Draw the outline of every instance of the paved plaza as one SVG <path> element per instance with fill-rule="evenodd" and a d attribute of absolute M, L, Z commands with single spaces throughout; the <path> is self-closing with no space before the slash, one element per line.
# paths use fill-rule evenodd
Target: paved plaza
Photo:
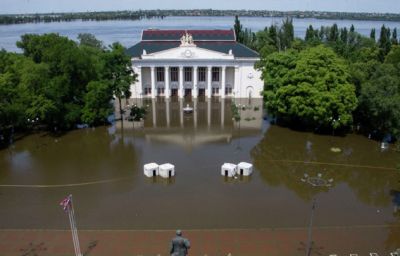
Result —
<path fill-rule="evenodd" d="M 282 229 L 269 229 L 197 230 L 184 230 L 183 235 L 189 239 L 192 245 L 189 255 L 209 256 L 214 255 L 246 255 L 250 256 L 263 255 L 289 256 L 305 255 L 305 246 L 307 238 L 307 228 L 284 228 Z M 314 228 L 313 232 L 314 248 L 312 255 L 348 255 L 353 254 L 358 256 L 376 253 L 380 256 L 390 254 L 399 242 L 400 227 L 370 226 L 362 227 L 336 227 Z M 168 255 L 169 242 L 176 232 L 174 230 L 156 231 L 122 230 L 81 230 L 79 233 L 82 251 L 83 255 L 108 256 Z M 68 230 L 0 230 L 0 256 L 74 256 L 71 234 Z"/>

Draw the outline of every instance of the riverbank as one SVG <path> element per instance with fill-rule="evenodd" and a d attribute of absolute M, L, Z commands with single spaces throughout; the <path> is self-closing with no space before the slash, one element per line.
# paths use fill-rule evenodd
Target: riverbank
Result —
<path fill-rule="evenodd" d="M 36 13 L 14 14 L 4 14 L 0 15 L 0 25 L 35 23 L 66 22 L 75 21 L 96 21 L 119 20 L 130 20 L 153 19 L 153 18 L 162 19 L 166 17 L 197 17 L 201 16 L 212 17 L 232 17 L 236 16 L 247 17 L 276 17 L 274 18 L 286 17 L 304 19 L 310 18 L 314 19 L 343 20 L 394 21 L 400 21 L 400 14 L 396 13 L 380 13 L 340 12 L 318 11 L 285 11 L 263 10 L 219 10 L 209 9 L 169 10 L 161 10 L 139 10 L 133 11 L 129 10 L 117 11 L 78 12 L 50 13 Z"/>
<path fill-rule="evenodd" d="M 189 255 L 248 255 L 270 255 L 289 256 L 304 255 L 304 246 L 307 242 L 307 228 L 268 229 L 196 230 L 184 230 L 184 236 L 188 238 L 192 245 Z M 318 227 L 313 229 L 313 239 L 315 243 L 314 252 L 320 255 L 348 255 L 353 252 L 364 256 L 374 251 L 380 255 L 389 255 L 399 243 L 400 226 L 361 226 L 351 227 Z M 174 234 L 174 230 L 79 230 L 81 249 L 83 255 L 103 256 L 142 255 L 168 255 L 169 243 Z M 62 256 L 73 255 L 74 251 L 72 245 L 71 233 L 67 230 L 0 230 L 0 255 L 14 256 L 21 255 Z M 367 243 L 370 248 L 365 248 Z"/>

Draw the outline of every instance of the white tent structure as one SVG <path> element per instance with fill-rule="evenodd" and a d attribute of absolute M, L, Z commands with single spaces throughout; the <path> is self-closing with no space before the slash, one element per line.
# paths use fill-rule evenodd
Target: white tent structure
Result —
<path fill-rule="evenodd" d="M 223 176 L 230 177 L 234 177 L 236 175 L 237 167 L 235 164 L 229 163 L 224 163 L 221 167 L 221 175 Z"/>
<path fill-rule="evenodd" d="M 246 176 L 250 176 L 252 174 L 253 170 L 253 165 L 249 163 L 245 162 L 240 162 L 238 165 L 237 169 L 237 173 L 240 175 Z"/>
<path fill-rule="evenodd" d="M 167 163 L 159 166 L 159 175 L 164 178 L 170 178 L 174 176 L 175 176 L 175 166 L 169 163 Z"/>
<path fill-rule="evenodd" d="M 148 177 L 153 177 L 159 175 L 159 165 L 155 163 L 148 163 L 150 164 L 145 164 L 144 167 L 144 175 Z"/>

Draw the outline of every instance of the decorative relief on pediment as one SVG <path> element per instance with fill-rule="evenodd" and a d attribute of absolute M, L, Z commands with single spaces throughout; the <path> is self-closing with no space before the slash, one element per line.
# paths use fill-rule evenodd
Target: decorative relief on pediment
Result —
<path fill-rule="evenodd" d="M 195 46 L 192 35 L 186 32 L 185 33 L 181 38 L 181 45 L 179 46 Z"/>
<path fill-rule="evenodd" d="M 194 56 L 194 52 L 192 52 L 192 51 L 188 49 L 186 50 L 183 52 L 182 51 L 182 55 L 181 53 L 182 57 L 187 58 L 193 58 Z"/>

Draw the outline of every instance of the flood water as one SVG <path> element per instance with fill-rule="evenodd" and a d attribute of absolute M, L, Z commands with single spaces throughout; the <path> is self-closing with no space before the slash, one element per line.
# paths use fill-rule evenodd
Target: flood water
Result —
<path fill-rule="evenodd" d="M 264 117 L 261 100 L 236 102 L 247 106 L 240 110 L 242 119 L 237 123 L 232 120 L 231 100 L 203 100 L 184 102 L 177 100 L 166 100 L 129 102 L 146 105 L 148 112 L 143 124 L 125 121 L 122 125 L 119 121 L 112 126 L 72 131 L 57 137 L 46 134 L 36 134 L 22 138 L 9 148 L 0 151 L 0 229 L 40 228 L 63 229 L 68 227 L 67 218 L 58 204 L 67 194 L 73 194 L 78 225 L 82 229 L 157 229 L 262 228 L 307 227 L 312 201 L 316 197 L 315 226 L 400 226 L 400 209 L 396 211 L 399 202 L 400 172 L 397 168 L 400 162 L 400 153 L 390 149 L 382 152 L 378 143 L 358 135 L 338 137 L 295 131 L 270 124 Z M 254 163 L 254 174 L 247 178 L 230 179 L 220 176 L 220 167 L 224 162 L 237 163 L 241 161 Z M 143 165 L 150 162 L 163 163 L 169 162 L 175 165 L 177 175 L 170 180 L 147 178 L 143 175 Z M 320 173 L 325 180 L 333 179 L 330 187 L 314 187 L 302 181 L 305 173 L 313 177 Z M 195 108 L 194 114 L 184 114 L 179 110 L 187 104 Z M 332 147 L 342 149 L 339 153 L 331 152 Z"/>

